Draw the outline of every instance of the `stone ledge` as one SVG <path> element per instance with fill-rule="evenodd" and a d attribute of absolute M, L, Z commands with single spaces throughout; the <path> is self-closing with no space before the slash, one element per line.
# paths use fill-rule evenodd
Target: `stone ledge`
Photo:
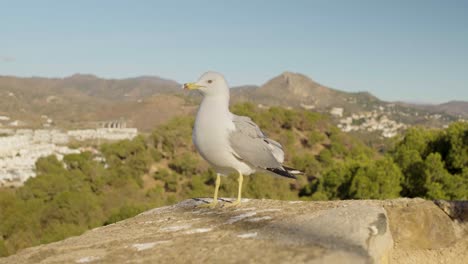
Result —
<path fill-rule="evenodd" d="M 7 258 L 0 258 L 0 263 L 243 263 L 442 263 L 459 263 L 468 257 L 467 247 L 466 222 L 454 220 L 433 202 L 420 199 L 401 199 L 381 201 L 363 200 L 312 202 L 264 200 L 245 200 L 240 208 L 201 209 L 196 206 L 210 199 L 192 199 L 170 206 L 153 209 L 132 218 L 107 226 L 94 229 L 82 235 L 57 242 L 27 249 Z M 457 212 L 462 215 L 467 212 Z"/>

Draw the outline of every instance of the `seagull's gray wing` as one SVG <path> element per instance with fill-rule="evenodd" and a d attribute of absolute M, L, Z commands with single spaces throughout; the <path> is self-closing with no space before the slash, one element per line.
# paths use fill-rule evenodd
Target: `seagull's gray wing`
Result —
<path fill-rule="evenodd" d="M 277 142 L 266 137 L 264 133 L 260 129 L 249 117 L 233 115 L 233 121 L 235 125 L 235 130 L 231 132 L 229 136 L 230 144 L 235 153 L 233 153 L 237 158 L 255 167 L 263 169 L 279 169 L 284 170 L 281 164 L 284 160 L 284 153 L 280 144 Z"/>

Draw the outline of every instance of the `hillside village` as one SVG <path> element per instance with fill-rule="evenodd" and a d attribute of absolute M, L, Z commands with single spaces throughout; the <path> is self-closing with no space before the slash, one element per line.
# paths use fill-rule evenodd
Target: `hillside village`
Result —
<path fill-rule="evenodd" d="M 35 130 L 29 129 L 15 129 L 9 128 L 0 130 L 0 186 L 20 186 L 29 178 L 35 176 L 35 164 L 38 158 L 51 155 L 55 155 L 60 161 L 66 154 L 79 153 L 83 150 L 89 150 L 80 148 L 73 149 L 68 146 L 73 141 L 81 142 L 84 141 L 103 140 L 112 141 L 134 138 L 138 133 L 137 128 L 107 128 L 87 129 L 63 131 L 55 129 L 39 129 Z"/>
<path fill-rule="evenodd" d="M 331 115 L 335 116 L 340 118 L 337 126 L 344 132 L 357 131 L 363 131 L 372 132 L 376 131 L 380 133 L 382 137 L 389 138 L 396 136 L 400 132 L 406 128 L 407 128 L 407 125 L 388 118 L 386 114 L 382 111 L 376 111 L 360 113 L 354 113 L 349 116 L 343 118 L 343 108 L 333 108 L 330 112 Z"/>
<path fill-rule="evenodd" d="M 349 113 L 345 116 L 344 109 L 342 108 L 335 107 L 330 110 L 330 114 L 338 119 L 338 123 L 337 126 L 344 132 L 358 131 L 365 132 L 379 132 L 382 137 L 387 138 L 391 138 L 396 136 L 410 126 L 410 124 L 392 119 L 391 116 L 408 116 L 413 115 L 414 117 L 418 117 L 418 112 L 413 113 L 399 112 L 394 109 L 394 104 L 390 104 L 386 107 L 382 106 L 376 107 L 376 110 L 354 113 Z M 436 122 L 440 121 L 449 122 L 446 118 L 440 114 L 426 114 L 420 118 L 430 122 L 431 120 Z M 462 117 L 456 121 L 465 121 Z M 441 126 L 445 128 L 449 125 L 446 124 Z"/>

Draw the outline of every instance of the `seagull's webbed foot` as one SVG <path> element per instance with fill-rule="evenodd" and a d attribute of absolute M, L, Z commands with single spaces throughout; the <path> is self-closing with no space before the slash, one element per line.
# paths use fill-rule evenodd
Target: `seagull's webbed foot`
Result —
<path fill-rule="evenodd" d="M 237 200 L 229 204 L 226 204 L 225 207 L 236 207 L 241 205 L 241 196 L 242 190 L 243 176 L 241 172 L 239 171 L 238 170 L 239 175 L 238 182 L 238 195 Z"/>
<path fill-rule="evenodd" d="M 237 207 L 241 205 L 241 201 L 240 199 L 236 199 L 236 200 L 230 203 L 227 203 L 223 206 L 226 207 Z"/>

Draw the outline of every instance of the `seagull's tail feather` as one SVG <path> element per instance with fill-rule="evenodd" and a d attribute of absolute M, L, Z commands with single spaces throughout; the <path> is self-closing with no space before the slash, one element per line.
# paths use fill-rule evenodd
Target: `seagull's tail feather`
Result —
<path fill-rule="evenodd" d="M 295 179 L 297 179 L 296 175 L 301 174 L 303 174 L 304 173 L 300 171 L 289 167 L 284 166 L 281 168 L 267 168 L 267 172 L 268 171 L 280 176 Z"/>
<path fill-rule="evenodd" d="M 301 171 L 293 168 L 289 167 L 283 165 L 283 168 L 286 170 L 291 174 L 296 175 L 301 175 L 305 173 Z"/>

